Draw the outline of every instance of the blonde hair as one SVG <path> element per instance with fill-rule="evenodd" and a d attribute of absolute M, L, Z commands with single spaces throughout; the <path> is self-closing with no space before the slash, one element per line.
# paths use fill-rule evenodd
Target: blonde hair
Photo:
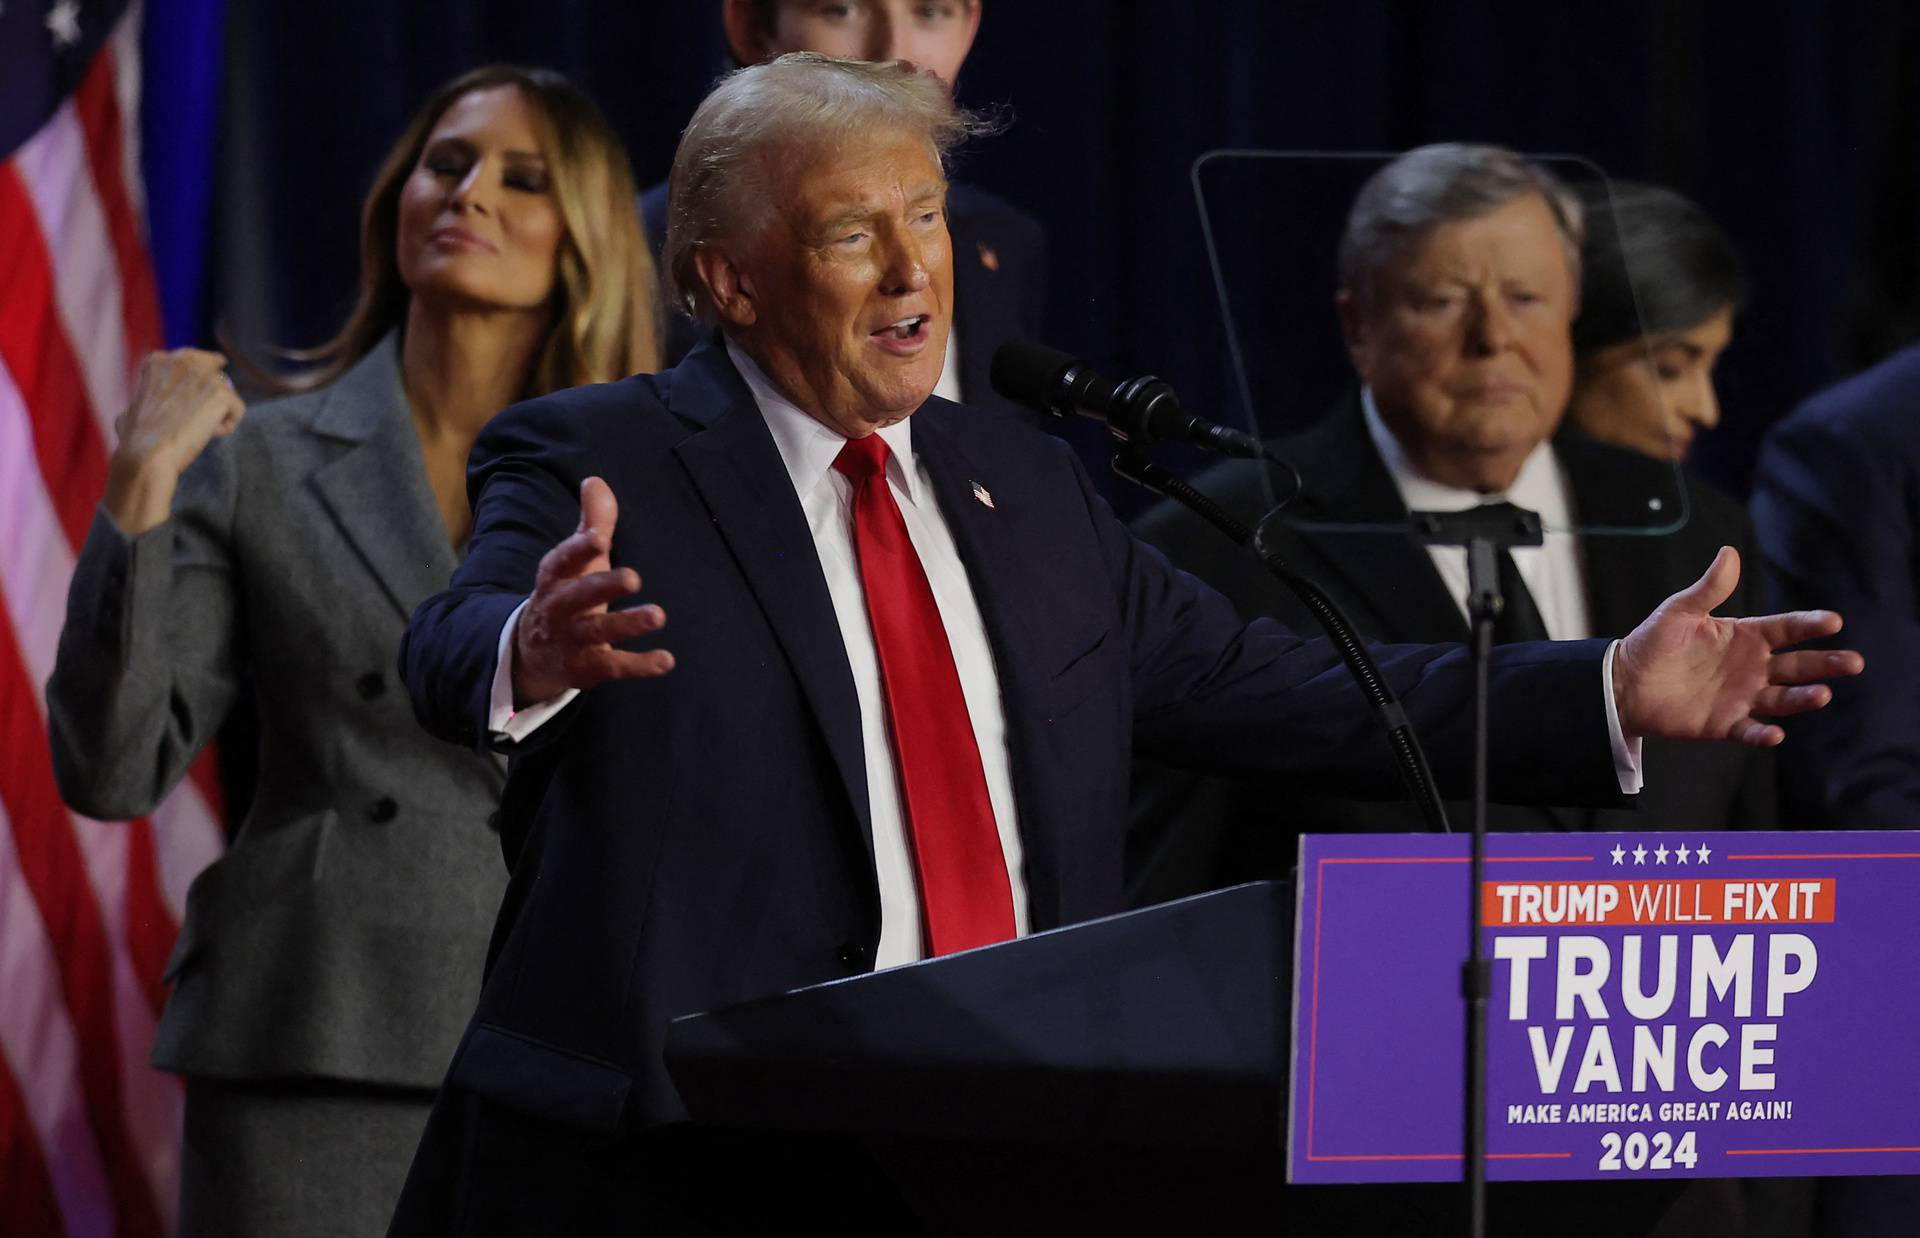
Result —
<path fill-rule="evenodd" d="M 721 237 L 739 235 L 770 207 L 772 187 L 764 183 L 760 153 L 777 145 L 792 149 L 831 148 L 877 129 L 901 129 L 925 138 L 941 166 L 961 141 L 997 130 L 1000 122 L 958 109 L 940 81 L 902 61 L 881 63 L 837 59 L 809 52 L 796 52 L 726 74 L 697 109 L 682 136 L 670 173 L 668 221 L 662 260 L 679 305 L 699 321 L 714 322 L 718 317 L 695 266 L 695 252 Z"/>
<path fill-rule="evenodd" d="M 413 117 L 377 173 L 362 211 L 361 276 L 357 301 L 341 331 L 320 347 L 291 355 L 314 366 L 275 385 L 301 391 L 331 383 L 362 358 L 386 335 L 404 324 L 410 293 L 400 275 L 396 250 L 399 199 L 435 126 L 450 106 L 469 93 L 507 86 L 518 88 L 535 106 L 537 128 L 553 194 L 567 231 L 557 257 L 553 322 L 527 379 L 523 397 L 658 369 L 661 359 L 656 272 L 637 209 L 634 178 L 624 147 L 599 109 L 564 77 L 553 70 L 493 64 L 469 71 L 442 86 Z"/>

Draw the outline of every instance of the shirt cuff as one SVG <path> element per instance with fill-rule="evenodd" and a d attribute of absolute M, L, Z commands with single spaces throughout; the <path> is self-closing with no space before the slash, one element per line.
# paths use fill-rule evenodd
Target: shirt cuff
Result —
<path fill-rule="evenodd" d="M 492 683 L 488 728 L 493 737 L 518 743 L 562 710 L 579 694 L 579 689 L 571 688 L 551 699 L 517 710 L 513 707 L 512 666 L 513 642 L 518 620 L 528 602 L 524 601 L 507 616 L 496 650 L 496 669 Z M 1618 726 L 1616 721 L 1613 725 L 1617 736 Z"/>
<path fill-rule="evenodd" d="M 1642 740 L 1638 738 L 1629 741 L 1625 739 L 1616 704 L 1613 686 L 1613 666 L 1619 643 L 1618 639 L 1609 644 L 1603 659 L 1602 674 L 1605 711 L 1615 770 L 1621 793 L 1628 795 L 1640 793 L 1643 785 L 1642 756 Z"/>

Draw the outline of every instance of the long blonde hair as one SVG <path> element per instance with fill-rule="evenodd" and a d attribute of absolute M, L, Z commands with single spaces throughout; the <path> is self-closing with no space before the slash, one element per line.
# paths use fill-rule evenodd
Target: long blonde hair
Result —
<path fill-rule="evenodd" d="M 529 375 L 523 397 L 658 369 L 662 357 L 655 265 L 640 222 L 633 172 L 623 145 L 597 106 L 559 73 L 541 68 L 490 64 L 464 73 L 442 86 L 414 116 L 380 167 L 362 211 L 361 275 L 357 303 L 339 333 L 316 349 L 292 354 L 313 367 L 275 385 L 303 391 L 331 383 L 366 355 L 384 336 L 404 324 L 410 294 L 400 275 L 396 251 L 399 198 L 433 129 L 452 104 L 469 93 L 505 86 L 518 87 L 536 106 L 536 123 L 553 193 L 567 231 L 558 254 L 553 322 Z"/>

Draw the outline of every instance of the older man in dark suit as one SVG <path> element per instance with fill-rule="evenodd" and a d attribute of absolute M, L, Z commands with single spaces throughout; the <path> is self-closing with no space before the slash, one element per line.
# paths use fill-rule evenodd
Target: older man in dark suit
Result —
<path fill-rule="evenodd" d="M 1913 501 L 1920 475 L 1920 346 L 1911 346 L 1810 398 L 1768 433 L 1756 476 L 1751 505 L 1769 570 L 1769 599 L 1790 600 L 1815 595 L 1846 599 L 1850 640 L 1886 672 L 1835 695 L 1834 709 L 1793 727 L 1794 744 L 1782 761 L 1784 805 L 1795 825 L 1842 829 L 1920 827 L 1920 583 L 1914 568 L 1920 524 Z M 1824 1180 L 1819 1197 L 1820 1232 L 1844 1238 L 1878 1238 L 1909 1233 L 1920 1210 L 1920 1177 Z"/>
<path fill-rule="evenodd" d="M 1416 545 L 1405 531 L 1409 510 L 1447 510 L 1508 501 L 1541 513 L 1546 545 L 1512 550 L 1503 579 L 1510 602 L 1496 639 L 1574 639 L 1625 632 L 1726 544 L 1755 566 L 1752 530 L 1734 502 L 1650 459 L 1559 431 L 1573 380 L 1570 325 L 1577 308 L 1581 220 L 1578 200 L 1537 167 L 1499 148 L 1449 144 L 1416 150 L 1383 167 L 1356 198 L 1343 239 L 1337 310 L 1361 388 L 1327 420 L 1275 447 L 1303 476 L 1303 488 L 1270 541 L 1284 560 L 1328 589 L 1367 637 L 1388 641 L 1464 640 L 1468 636 L 1464 551 Z M 1290 869 L 1299 830 L 1413 829 L 1419 818 L 1409 805 L 1299 795 L 1268 784 L 1207 782 L 1169 771 L 1142 771 L 1136 806 L 1134 897 L 1144 903 Z M 1501 830 L 1764 828 L 1776 817 L 1771 754 L 1720 746 L 1649 743 L 1645 752 L 1646 789 L 1629 809 L 1499 804 L 1490 807 L 1490 827 Z M 1165 505 L 1145 515 L 1136 531 L 1233 600 L 1244 618 L 1267 614 L 1304 627 L 1312 618 L 1290 591 L 1185 509 Z M 1199 484 L 1237 510 L 1263 510 L 1270 487 L 1253 467 L 1234 464 L 1210 472 Z M 1757 570 L 1726 602 L 1730 614 L 1758 613 Z M 1576 536 L 1578 527 L 1641 530 L 1637 535 Z M 1163 835 L 1159 824 L 1178 819 L 1182 833 Z M 1467 805 L 1455 804 L 1451 816 L 1467 822 Z"/>
<path fill-rule="evenodd" d="M 1367 711 L 1329 647 L 1266 621 L 1244 627 L 1224 601 L 1129 536 L 1092 492 L 1068 449 L 1043 435 L 933 397 L 954 302 L 942 158 L 967 127 L 938 83 L 898 67 L 792 55 L 732 75 L 701 105 L 676 156 L 668 266 L 680 292 L 721 334 L 670 371 L 527 403 L 494 421 L 472 457 L 476 529 L 453 587 L 416 611 L 401 661 L 420 718 L 445 739 L 505 745 L 517 757 L 501 812 L 513 873 L 480 1006 L 457 1055 L 395 1221 L 394 1233 L 591 1233 L 612 1213 L 641 1228 L 751 1229 L 815 1210 L 860 1233 L 849 1213 L 877 1183 L 859 1160 L 821 1164 L 812 1145 L 769 1156 L 688 1126 L 661 1052 L 673 1016 L 1095 917 L 1119 908 L 1128 753 L 1137 745 L 1171 760 L 1352 786 L 1387 776 Z M 1530 720 L 1495 745 L 1493 775 L 1515 796 L 1616 797 L 1638 735 L 1712 735 L 1765 745 L 1779 736 L 1754 713 L 1794 712 L 1827 699 L 1814 678 L 1856 666 L 1772 649 L 1837 626 L 1831 614 L 1727 622 L 1705 613 L 1734 583 L 1730 560 L 1621 642 L 1576 642 L 1506 650 L 1494 666 L 1495 707 Z M 1383 671 L 1433 737 L 1443 779 L 1461 783 L 1459 709 L 1470 676 L 1459 648 L 1382 649 Z"/>

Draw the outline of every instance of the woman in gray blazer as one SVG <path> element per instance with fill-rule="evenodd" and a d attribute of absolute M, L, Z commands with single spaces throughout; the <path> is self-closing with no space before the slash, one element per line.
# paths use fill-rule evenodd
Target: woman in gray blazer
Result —
<path fill-rule="evenodd" d="M 49 699 L 55 764 L 64 797 L 78 811 L 108 820 L 144 815 L 179 779 L 245 693 L 259 720 L 258 792 L 227 853 L 196 879 L 167 976 L 173 985 L 152 1060 L 188 1079 L 180 1225 L 184 1234 L 375 1234 L 384 1230 L 441 1075 L 474 1003 L 505 870 L 490 822 L 503 779 L 492 758 L 439 743 L 417 727 L 392 667 L 411 608 L 446 583 L 470 529 L 464 461 L 484 422 L 514 400 L 657 368 L 654 278 L 625 152 L 596 107 L 552 72 L 489 66 L 449 82 L 414 118 L 381 169 L 365 207 L 359 305 L 294 394 L 244 412 L 214 353 L 187 350 L 148 357 L 111 461 L 108 487 L 74 576 Z"/>

